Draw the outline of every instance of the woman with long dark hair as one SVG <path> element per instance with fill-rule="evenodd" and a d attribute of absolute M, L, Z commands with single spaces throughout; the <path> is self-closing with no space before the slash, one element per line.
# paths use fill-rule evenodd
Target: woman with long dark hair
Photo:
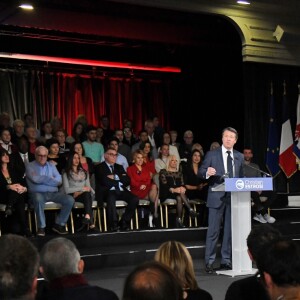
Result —
<path fill-rule="evenodd" d="M 5 214 L 8 226 L 8 232 L 16 233 L 27 236 L 31 236 L 28 226 L 26 222 L 25 211 L 25 204 L 27 197 L 27 189 L 25 179 L 19 175 L 19 173 L 14 170 L 10 162 L 10 157 L 8 151 L 0 147 L 0 162 L 1 166 L 0 179 L 0 203 L 6 204 Z"/>
<path fill-rule="evenodd" d="M 67 165 L 63 174 L 63 185 L 65 193 L 70 195 L 74 198 L 76 202 L 82 202 L 84 205 L 84 210 L 85 214 L 82 220 L 82 226 L 76 231 L 81 231 L 85 229 L 87 231 L 95 231 L 95 227 L 93 219 L 92 202 L 93 202 L 91 193 L 92 191 L 89 178 L 89 173 L 81 166 L 79 154 L 75 152 L 70 152 L 67 162 Z"/>

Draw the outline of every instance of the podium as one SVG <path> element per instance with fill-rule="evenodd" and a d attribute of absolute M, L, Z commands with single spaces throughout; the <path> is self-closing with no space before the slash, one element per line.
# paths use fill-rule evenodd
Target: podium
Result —
<path fill-rule="evenodd" d="M 256 191 L 273 190 L 273 182 L 271 177 L 259 177 L 257 178 L 226 178 L 224 183 L 212 188 L 212 191 L 222 191 L 231 192 L 231 219 L 232 241 L 232 270 L 216 271 L 217 274 L 227 275 L 232 277 L 236 276 L 249 275 L 254 274 L 257 270 L 252 268 L 252 262 L 249 257 L 247 250 L 248 250 L 246 241 L 251 229 L 251 198 L 250 191 Z"/>

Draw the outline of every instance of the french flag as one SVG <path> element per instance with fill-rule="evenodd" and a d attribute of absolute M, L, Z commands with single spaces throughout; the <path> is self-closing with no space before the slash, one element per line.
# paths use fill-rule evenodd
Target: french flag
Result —
<path fill-rule="evenodd" d="M 287 178 L 290 178 L 297 170 L 296 161 L 294 153 L 294 144 L 290 121 L 289 117 L 289 113 L 288 104 L 286 96 L 286 92 L 284 90 L 283 103 L 283 114 L 281 136 L 280 147 L 279 160 L 279 164 L 281 168 L 285 174 Z"/>
<path fill-rule="evenodd" d="M 295 133 L 295 140 L 294 149 L 294 153 L 299 161 L 300 159 L 300 95 L 299 93 L 297 106 L 296 113 L 297 119 Z M 298 87 L 300 90 L 300 85 Z"/>

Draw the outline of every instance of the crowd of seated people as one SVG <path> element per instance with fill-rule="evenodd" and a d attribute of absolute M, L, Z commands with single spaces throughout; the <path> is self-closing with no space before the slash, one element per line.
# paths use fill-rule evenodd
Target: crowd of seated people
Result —
<path fill-rule="evenodd" d="M 28 187 L 24 201 L 34 208 L 38 222 L 37 234 L 41 236 L 45 235 L 46 220 L 42 211 L 46 202 L 57 200 L 62 206 L 62 211 L 56 219 L 53 230 L 61 234 L 65 234 L 65 226 L 68 219 L 74 198 L 80 199 L 88 207 L 84 209 L 83 225 L 79 228 L 90 229 L 94 228 L 94 221 L 90 206 L 91 201 L 84 200 L 77 195 L 77 191 L 66 192 L 63 188 L 65 173 L 70 172 L 69 155 L 73 159 L 76 151 L 80 168 L 76 172 L 85 172 L 92 190 L 97 192 L 92 196 L 98 201 L 99 206 L 103 205 L 101 186 L 101 172 L 96 171 L 98 165 L 106 161 L 105 151 L 110 148 L 115 149 L 116 153 L 116 159 L 114 163 L 121 164 L 127 175 L 127 167 L 134 166 L 130 169 L 131 177 L 124 188 L 132 189 L 132 193 L 136 197 L 150 200 L 150 219 L 158 227 L 158 198 L 162 203 L 167 194 L 163 196 L 163 189 L 159 188 L 159 180 L 154 181 L 154 176 L 159 177 L 159 173 L 163 170 L 170 172 L 166 163 L 170 155 L 175 155 L 176 165 L 176 172 L 183 172 L 182 189 L 187 189 L 186 196 L 179 197 L 182 193 L 178 193 L 179 206 L 188 205 L 188 198 L 194 198 L 194 191 L 188 191 L 193 188 L 192 184 L 184 181 L 190 179 L 192 173 L 196 176 L 196 168 L 200 166 L 203 155 L 202 149 L 199 163 L 193 162 L 193 172 L 188 175 L 184 174 L 192 169 L 186 167 L 186 161 L 190 164 L 193 156 L 196 152 L 191 153 L 198 144 L 193 142 L 194 133 L 190 130 L 185 131 L 183 137 L 184 142 L 180 144 L 177 140 L 178 134 L 176 130 L 167 131 L 160 124 L 157 116 L 146 120 L 137 138 L 133 130 L 133 123 L 129 119 L 124 122 L 124 127 L 113 130 L 110 125 L 108 116 L 102 115 L 99 121 L 99 127 L 90 124 L 84 115 L 79 115 L 76 119 L 69 136 L 62 126 L 62 120 L 58 117 L 42 122 L 40 129 L 36 128 L 33 115 L 29 113 L 24 116 L 23 120 L 17 118 L 13 123 L 13 127 L 10 126 L 10 116 L 4 112 L 0 116 L 0 147 L 7 150 L 12 159 L 12 163 Z M 136 169 L 147 170 L 149 176 L 146 190 L 137 192 L 134 184 L 129 184 L 133 177 L 132 169 L 136 172 Z M 114 215 L 115 211 L 111 211 L 107 216 L 108 228 L 115 231 L 120 227 L 128 228 L 128 218 L 122 223 L 117 225 Z M 182 208 L 178 207 L 177 226 L 183 226 L 181 219 Z M 38 167 L 43 167 L 37 177 L 30 168 L 34 165 Z M 132 217 L 132 212 L 137 206 L 135 199 L 131 205 L 129 216 Z M 137 153 L 143 155 L 143 162 L 138 164 Z M 54 177 L 49 180 L 43 176 L 48 176 L 52 172 Z M 19 232 L 27 232 L 28 223 L 26 227 Z M 202 186 L 199 182 L 197 190 L 201 191 Z M 44 169 L 52 167 L 46 175 Z M 205 197 L 203 190 L 198 197 Z M 67 194 L 71 198 L 60 198 Z M 52 193 L 58 193 L 54 198 Z"/>

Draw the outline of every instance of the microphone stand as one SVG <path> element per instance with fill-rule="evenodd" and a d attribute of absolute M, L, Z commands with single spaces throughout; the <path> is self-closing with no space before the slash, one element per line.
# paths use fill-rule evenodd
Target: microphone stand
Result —
<path fill-rule="evenodd" d="M 272 177 L 272 175 L 262 170 L 250 165 L 251 164 L 248 164 L 244 163 L 244 165 L 255 170 L 260 172 L 265 175 L 269 177 Z"/>

